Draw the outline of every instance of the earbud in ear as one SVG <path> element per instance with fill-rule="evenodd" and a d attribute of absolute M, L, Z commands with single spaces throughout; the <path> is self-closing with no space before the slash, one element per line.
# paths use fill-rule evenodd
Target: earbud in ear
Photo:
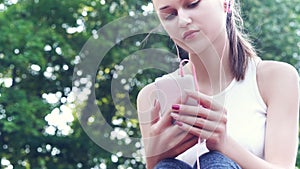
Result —
<path fill-rule="evenodd" d="M 227 11 L 227 13 L 231 13 L 231 0 L 228 0 Z"/>
<path fill-rule="evenodd" d="M 225 0 L 224 5 L 225 12 L 230 13 L 231 13 L 231 0 Z"/>

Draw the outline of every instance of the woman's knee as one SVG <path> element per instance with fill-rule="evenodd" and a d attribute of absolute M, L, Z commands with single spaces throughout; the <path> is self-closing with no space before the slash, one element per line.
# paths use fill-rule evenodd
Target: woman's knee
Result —
<path fill-rule="evenodd" d="M 200 157 L 200 168 L 203 169 L 241 169 L 241 167 L 235 162 L 226 156 L 222 154 L 219 152 L 215 151 L 211 151 L 211 152 L 206 153 L 201 156 Z M 197 168 L 196 164 L 194 167 L 195 168 Z"/>
<path fill-rule="evenodd" d="M 190 166 L 184 162 L 176 159 L 171 159 L 171 158 L 169 159 L 165 159 L 159 162 L 154 168 L 155 169 L 192 169 L 191 166 Z"/>

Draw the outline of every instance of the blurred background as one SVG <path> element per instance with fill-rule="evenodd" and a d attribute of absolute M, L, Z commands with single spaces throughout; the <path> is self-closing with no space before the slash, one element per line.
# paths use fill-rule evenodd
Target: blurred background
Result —
<path fill-rule="evenodd" d="M 95 90 L 96 102 L 107 124 L 111 125 L 111 130 L 100 130 L 95 132 L 122 146 L 133 145 L 137 149 L 136 153 L 126 154 L 120 149 L 109 151 L 100 146 L 92 140 L 82 126 L 82 120 L 76 114 L 76 107 L 72 96 L 73 74 L 81 74 L 75 68 L 81 60 L 80 52 L 89 38 L 97 36 L 98 30 L 110 23 L 123 17 L 134 18 L 134 23 L 156 25 L 158 20 L 152 23 L 146 20 L 135 18 L 136 15 L 146 16 L 153 12 L 151 1 L 139 0 L 120 0 L 116 1 L 108 0 L 0 0 L 0 168 L 7 169 L 81 169 L 106 169 L 145 168 L 143 159 L 138 151 L 142 145 L 137 139 L 133 140 L 129 138 L 140 138 L 137 116 L 130 116 L 125 114 L 136 114 L 136 112 L 129 110 L 122 103 L 114 104 L 113 97 L 122 98 L 126 97 L 121 92 L 112 97 L 111 84 L 113 80 L 120 84 L 128 94 L 132 105 L 134 106 L 138 90 L 165 72 L 155 69 L 147 69 L 139 71 L 131 79 L 120 78 L 124 67 L 121 60 L 140 50 L 151 48 L 159 48 L 175 53 L 174 46 L 168 37 L 160 35 L 147 33 L 137 34 L 121 40 L 113 33 L 105 35 L 115 39 L 115 44 L 105 55 L 99 66 L 92 86 Z M 299 70 L 300 48 L 300 0 L 243 0 L 241 4 L 245 30 L 253 40 L 253 43 L 258 50 L 259 55 L 264 59 L 278 60 L 292 64 Z M 95 117 L 90 115 L 85 117 L 86 126 L 96 123 Z M 168 55 L 170 64 L 175 62 L 172 55 Z M 140 63 L 137 55 L 136 62 L 142 66 L 147 63 Z M 300 167 L 300 153 L 296 165 Z M 122 29 L 116 33 L 122 35 Z M 85 79 L 82 83 L 90 84 Z M 103 41 L 101 45 L 109 42 Z"/>

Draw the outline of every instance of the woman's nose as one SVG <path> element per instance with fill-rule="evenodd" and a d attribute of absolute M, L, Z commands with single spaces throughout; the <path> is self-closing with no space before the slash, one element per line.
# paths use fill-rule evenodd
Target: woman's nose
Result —
<path fill-rule="evenodd" d="M 192 19 L 188 16 L 190 15 L 187 15 L 184 11 L 180 10 L 178 12 L 178 23 L 180 27 L 185 27 L 191 23 L 192 21 Z"/>

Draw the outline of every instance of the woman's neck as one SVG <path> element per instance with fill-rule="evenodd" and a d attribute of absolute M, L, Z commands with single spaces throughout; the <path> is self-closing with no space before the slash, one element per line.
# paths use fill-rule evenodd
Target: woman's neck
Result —
<path fill-rule="evenodd" d="M 190 61 L 194 64 L 200 91 L 206 94 L 211 95 L 217 94 L 223 90 L 229 85 L 233 78 L 233 75 L 231 71 L 229 57 L 229 42 L 227 42 L 225 46 L 224 40 L 225 38 L 222 40 L 215 40 L 220 43 L 214 43 L 207 48 L 206 50 L 199 54 L 190 54 Z M 192 70 L 192 65 L 188 65 L 189 69 Z"/>

